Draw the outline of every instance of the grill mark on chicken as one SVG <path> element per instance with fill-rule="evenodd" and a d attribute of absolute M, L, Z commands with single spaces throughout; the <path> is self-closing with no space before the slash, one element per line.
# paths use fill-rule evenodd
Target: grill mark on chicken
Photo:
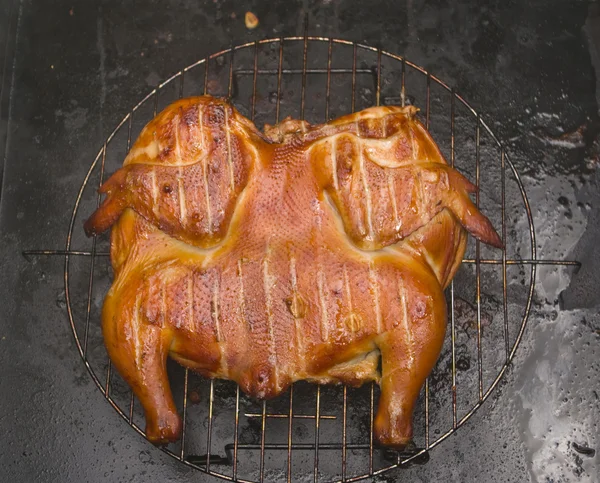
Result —
<path fill-rule="evenodd" d="M 214 323 L 216 339 L 220 355 L 220 359 L 221 369 L 224 374 L 228 374 L 228 367 L 226 355 L 227 353 L 225 336 L 221 329 L 220 300 L 220 288 L 219 279 L 217 278 L 214 282 L 213 288 L 211 313 Z"/>
<path fill-rule="evenodd" d="M 167 326 L 167 312 L 168 308 L 167 299 L 167 280 L 163 277 L 161 277 L 161 310 L 159 315 L 160 319 L 160 328 Z"/>
<path fill-rule="evenodd" d="M 198 125 L 199 129 L 200 147 L 200 151 L 202 152 L 203 156 L 206 156 L 206 145 L 204 129 L 203 114 L 203 110 L 200 105 L 199 107 L 198 105 Z"/>
<path fill-rule="evenodd" d="M 336 136 L 333 136 L 331 142 L 331 160 L 332 168 L 333 186 L 336 192 L 339 190 L 339 187 L 337 171 L 337 152 L 336 154 L 337 146 L 337 141 Z"/>
<path fill-rule="evenodd" d="M 186 227 L 186 205 L 185 192 L 183 184 L 184 175 L 182 161 L 180 139 L 180 117 L 178 113 L 173 120 L 174 125 L 175 147 L 174 146 L 176 161 L 176 165 L 178 166 L 177 175 L 178 194 L 179 204 L 179 219 L 182 227 Z"/>
<path fill-rule="evenodd" d="M 319 300 L 321 315 L 320 333 L 322 341 L 325 342 L 329 339 L 328 323 L 329 325 L 328 318 L 327 305 L 326 296 L 324 292 L 325 275 L 324 274 L 322 265 L 319 260 L 317 278 Z"/>
<path fill-rule="evenodd" d="M 344 263 L 343 268 L 343 272 L 344 284 L 346 292 L 348 308 L 350 313 L 353 312 L 352 299 L 351 292 L 346 265 Z"/>
<path fill-rule="evenodd" d="M 207 218 L 208 230 L 207 228 L 208 233 L 213 233 L 212 220 L 212 212 L 210 198 L 208 179 L 207 172 L 207 164 L 210 158 L 206 157 L 202 162 L 202 170 L 204 186 L 205 197 L 206 207 L 206 214 Z"/>
<path fill-rule="evenodd" d="M 175 148 L 176 164 L 181 167 L 182 161 L 180 141 L 180 115 L 175 115 L 173 121 L 175 126 L 174 130 L 175 140 Z"/>
<path fill-rule="evenodd" d="M 187 296 L 188 318 L 188 324 L 189 330 L 196 330 L 196 327 L 194 325 L 194 272 L 191 270 L 188 278 L 187 289 Z"/>
<path fill-rule="evenodd" d="M 183 168 L 179 166 L 178 171 L 178 175 L 177 182 L 178 186 L 179 204 L 179 217 L 182 227 L 185 227 L 187 223 L 187 219 L 186 198 L 183 180 Z"/>
<path fill-rule="evenodd" d="M 416 139 L 415 133 L 413 129 L 409 126 L 407 130 L 408 130 L 409 135 L 412 149 L 411 148 L 412 160 L 417 162 L 418 143 Z"/>
<path fill-rule="evenodd" d="M 215 330 L 216 340 L 219 344 L 223 341 L 223 337 L 220 325 L 219 293 L 220 291 L 219 283 L 218 279 L 214 282 L 212 290 L 211 311 L 211 315 L 213 319 Z"/>
<path fill-rule="evenodd" d="M 135 364 L 137 368 L 142 368 L 142 356 L 140 348 L 142 345 L 140 341 L 141 334 L 140 327 L 139 315 L 141 307 L 140 300 L 140 295 L 136 294 L 133 313 L 131 318 L 132 332 L 134 354 Z"/>
<path fill-rule="evenodd" d="M 346 299 L 348 310 L 348 314 L 344 317 L 343 321 L 344 321 L 341 325 L 342 333 L 345 337 L 349 335 L 352 339 L 354 333 L 357 332 L 360 327 L 355 323 L 357 318 L 356 314 L 354 314 L 352 299 L 351 289 L 348 276 L 346 264 L 343 264 L 343 276 L 344 284 L 346 295 Z"/>
<path fill-rule="evenodd" d="M 152 211 L 157 218 L 159 216 L 158 193 L 158 186 L 157 184 L 156 169 L 154 165 L 150 170 L 151 187 L 152 199 Z"/>
<path fill-rule="evenodd" d="M 248 321 L 246 315 L 245 300 L 245 296 L 243 275 L 242 264 L 241 258 L 238 262 L 238 278 L 240 286 L 239 287 L 240 294 L 239 297 L 240 307 L 239 305 L 241 318 L 244 324 L 244 326 L 249 328 L 250 332 L 254 331 L 253 330 L 252 325 Z"/>
<path fill-rule="evenodd" d="M 316 203 L 314 206 L 315 220 L 317 228 L 316 258 L 317 268 L 317 279 L 319 299 L 319 303 L 321 311 L 320 326 L 320 333 L 322 341 L 325 342 L 329 339 L 329 325 L 326 296 L 324 290 L 324 286 L 326 282 L 321 254 L 323 243 L 323 235 L 322 231 L 323 227 L 323 211 L 320 203 Z"/>
<path fill-rule="evenodd" d="M 305 344 L 300 319 L 294 315 L 295 340 L 296 340 L 297 355 L 296 360 L 304 362 L 304 371 L 306 367 L 306 359 L 303 357 Z M 296 260 L 292 255 L 290 258 L 290 278 L 292 290 L 292 302 L 295 297 L 299 297 L 297 283 Z"/>
<path fill-rule="evenodd" d="M 414 350 L 411 324 L 409 320 L 408 301 L 406 292 L 406 288 L 401 277 L 398 280 L 398 285 L 399 301 L 402 308 L 402 331 L 405 335 L 407 349 L 407 353 L 409 360 L 411 366 L 414 362 Z"/>
<path fill-rule="evenodd" d="M 235 188 L 234 169 L 232 157 L 231 140 L 230 127 L 228 110 L 226 107 L 224 111 L 225 113 L 225 129 L 227 148 L 227 159 L 230 178 L 230 187 L 232 192 L 234 192 Z"/>
<path fill-rule="evenodd" d="M 377 274 L 376 269 L 373 262 L 370 262 L 369 267 L 369 280 L 371 288 L 371 292 L 373 299 L 374 306 L 376 318 L 376 327 L 377 333 L 381 333 L 382 329 L 382 316 L 380 304 L 379 282 Z"/>
<path fill-rule="evenodd" d="M 424 191 L 423 180 L 420 171 L 416 171 L 415 182 L 418 193 L 416 203 L 415 203 L 417 211 L 419 218 L 425 216 L 427 209 L 427 200 L 424 199 L 425 195 Z"/>
<path fill-rule="evenodd" d="M 294 256 L 290 257 L 290 278 L 292 289 L 293 294 L 297 294 L 297 281 L 296 264 L 296 260 Z"/>
<path fill-rule="evenodd" d="M 359 167 L 360 175 L 363 187 L 365 200 L 365 208 L 366 222 L 368 230 L 367 239 L 370 241 L 374 239 L 374 233 L 372 221 L 372 205 L 371 192 L 365 170 L 364 161 L 363 145 L 360 136 L 359 128 L 357 123 L 357 138 Z"/>
<path fill-rule="evenodd" d="M 269 349 L 270 353 L 269 358 L 269 363 L 272 364 L 275 379 L 274 383 L 277 388 L 278 384 L 278 362 L 276 346 L 273 323 L 272 300 L 271 292 L 274 284 L 272 279 L 276 278 L 269 273 L 269 265 L 270 247 L 267 243 L 265 254 L 263 261 L 263 287 L 265 294 L 265 304 L 269 342 Z"/>
<path fill-rule="evenodd" d="M 393 214 L 394 218 L 394 227 L 397 231 L 400 226 L 398 210 L 396 196 L 395 182 L 393 177 L 391 173 L 387 173 L 387 180 L 389 196 L 391 201 Z"/>

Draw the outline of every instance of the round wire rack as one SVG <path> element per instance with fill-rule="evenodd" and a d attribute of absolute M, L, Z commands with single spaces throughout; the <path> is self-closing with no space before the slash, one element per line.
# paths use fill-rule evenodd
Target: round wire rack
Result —
<path fill-rule="evenodd" d="M 205 94 L 228 97 L 238 109 L 256 123 L 276 123 L 287 115 L 317 123 L 373 105 L 413 104 L 421 108 L 420 116 L 450 163 L 478 185 L 475 202 L 500 230 L 505 248 L 499 253 L 471 239 L 460 270 L 447 291 L 449 323 L 441 358 L 423 388 L 414 416 L 414 446 L 400 453 L 376 446 L 373 437 L 373 418 L 379 390 L 374 383 L 358 389 L 295 383 L 287 393 L 273 401 L 261 402 L 246 397 L 235 384 L 227 381 L 207 380 L 171 362 L 168 368 L 173 391 L 183 418 L 182 440 L 162 449 L 186 465 L 221 478 L 239 482 L 273 480 L 354 481 L 413 464 L 427 463 L 429 451 L 463 425 L 490 395 L 508 368 L 521 339 L 531 307 L 537 264 L 576 265 L 576 261 L 538 260 L 532 214 L 520 177 L 497 137 L 471 105 L 443 81 L 403 57 L 369 46 L 339 39 L 307 36 L 302 36 L 274 38 L 244 44 L 213 54 L 185 68 L 156 87 L 126 115 L 106 140 L 87 172 L 75 201 L 64 250 L 28 250 L 25 255 L 61 255 L 65 258 L 64 273 L 66 305 L 76 344 L 83 361 L 102 394 L 128 424 L 143 436 L 143 411 L 128 386 L 113 369 L 104 348 L 99 324 L 102 301 L 111 283 L 108 236 L 104 234 L 87 241 L 83 235 L 82 222 L 101 202 L 97 190 L 108 173 L 118 169 L 134 138 L 158 110 L 182 96 Z"/>

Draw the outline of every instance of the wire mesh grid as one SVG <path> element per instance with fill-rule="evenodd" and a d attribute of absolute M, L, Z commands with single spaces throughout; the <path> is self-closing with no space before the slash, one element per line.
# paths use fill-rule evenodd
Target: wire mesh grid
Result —
<path fill-rule="evenodd" d="M 160 84 L 130 111 L 106 140 L 85 177 L 76 198 L 64 250 L 28 250 L 25 255 L 64 255 L 64 276 L 67 311 L 77 347 L 89 373 L 108 401 L 130 426 L 143 435 L 143 413 L 132 392 L 111 366 L 103 345 L 99 322 L 102 300 L 111 282 L 108 235 L 104 234 L 86 241 L 80 224 L 101 202 L 96 191 L 109 172 L 117 169 L 138 132 L 163 107 L 178 98 L 201 93 L 228 97 L 243 114 L 257 123 L 275 123 L 288 115 L 315 123 L 374 105 L 410 103 L 422 107 L 420 116 L 450 163 L 480 186 L 475 201 L 501 231 L 504 246 L 501 255 L 470 239 L 463 265 L 448 290 L 449 322 L 441 358 L 424 386 L 414 416 L 414 446 L 401 453 L 376 447 L 373 437 L 373 417 L 379 391 L 374 383 L 359 389 L 295 383 L 286 394 L 269 403 L 248 399 L 233 382 L 204 380 L 192 372 L 170 363 L 168 368 L 174 394 L 183 418 L 182 441 L 162 449 L 189 467 L 232 481 L 354 481 L 406 465 L 427 462 L 428 451 L 462 426 L 491 393 L 505 373 L 521 339 L 530 310 L 537 264 L 577 265 L 576 261 L 538 260 L 531 209 L 518 174 L 499 141 L 477 111 L 443 81 L 404 58 L 377 48 L 339 39 L 302 36 L 263 40 L 232 47 L 194 63 Z"/>

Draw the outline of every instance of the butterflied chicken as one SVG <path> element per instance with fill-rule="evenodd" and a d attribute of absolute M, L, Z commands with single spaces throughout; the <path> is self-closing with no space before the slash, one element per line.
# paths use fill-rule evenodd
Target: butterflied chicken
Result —
<path fill-rule="evenodd" d="M 168 107 L 145 127 L 121 167 L 101 188 L 106 200 L 84 225 L 89 236 L 111 228 L 111 260 L 115 277 L 104 303 L 102 319 L 104 339 L 112 363 L 131 386 L 145 409 L 147 438 L 158 444 L 176 440 L 181 434 L 181 421 L 173 400 L 165 368 L 167 356 L 207 377 L 234 380 L 247 395 L 272 399 L 298 380 L 356 385 L 375 380 L 382 390 L 374 425 L 377 442 L 401 449 L 412 437 L 412 411 L 420 389 L 439 356 L 446 328 L 446 304 L 443 293 L 462 261 L 468 232 L 483 242 L 499 247 L 502 243 L 491 224 L 468 197 L 477 188 L 446 163 L 431 137 L 415 117 L 415 107 L 375 107 L 319 126 L 289 119 L 262 132 L 225 101 L 206 96 L 181 100 Z"/>

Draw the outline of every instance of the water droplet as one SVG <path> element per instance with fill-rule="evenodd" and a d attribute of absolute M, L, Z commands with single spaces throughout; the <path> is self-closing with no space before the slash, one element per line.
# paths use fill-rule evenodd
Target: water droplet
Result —
<path fill-rule="evenodd" d="M 147 451 L 141 451 L 139 455 L 139 458 L 142 463 L 149 463 L 152 459 L 152 458 L 149 452 Z"/>
<path fill-rule="evenodd" d="M 66 300 L 65 291 L 63 290 L 58 293 L 56 300 L 56 305 L 61 309 L 65 309 L 66 307 Z"/>
<path fill-rule="evenodd" d="M 457 360 L 456 365 L 457 369 L 461 371 L 465 371 L 469 369 L 470 367 L 470 363 L 469 359 L 465 358 L 461 358 Z"/>

